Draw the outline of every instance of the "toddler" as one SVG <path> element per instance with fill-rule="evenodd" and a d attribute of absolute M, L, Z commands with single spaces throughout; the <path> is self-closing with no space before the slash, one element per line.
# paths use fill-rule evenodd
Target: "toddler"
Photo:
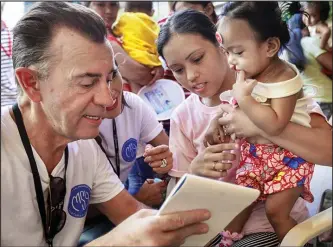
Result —
<path fill-rule="evenodd" d="M 269 136 L 279 135 L 290 121 L 310 128 L 310 119 L 306 107 L 308 98 L 303 95 L 302 89 L 303 85 L 299 72 L 295 66 L 280 59 L 278 53 L 281 47 L 286 45 L 290 39 L 287 24 L 282 20 L 281 11 L 277 2 L 232 2 L 225 5 L 218 26 L 217 39 L 228 57 L 228 62 L 231 68 L 237 72 L 237 78 L 232 90 L 223 93 L 219 96 L 222 102 L 227 102 L 241 109 L 259 129 Z M 299 196 L 310 202 L 314 201 L 310 189 L 310 183 L 314 169 L 314 165 L 295 155 L 291 151 L 283 149 L 260 136 L 240 140 L 241 152 L 241 158 L 236 174 L 236 184 L 260 190 L 261 194 L 258 200 L 264 200 L 267 216 L 281 242 L 288 231 L 296 225 L 296 221 L 290 217 L 290 212 Z M 220 246 L 231 246 L 233 242 L 242 238 L 242 229 L 252 211 L 252 204 L 236 217 L 225 229 Z M 209 130 L 206 136 L 206 140 L 223 140 L 224 136 L 216 136 L 220 133 L 227 134 L 228 130 L 219 126 L 216 118 L 211 122 Z"/>

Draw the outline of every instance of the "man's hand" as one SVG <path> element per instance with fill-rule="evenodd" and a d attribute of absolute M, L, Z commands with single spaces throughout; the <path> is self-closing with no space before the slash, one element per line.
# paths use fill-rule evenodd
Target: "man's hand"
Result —
<path fill-rule="evenodd" d="M 165 182 L 163 181 L 155 183 L 153 179 L 148 179 L 142 186 L 137 194 L 134 195 L 135 198 L 146 205 L 151 207 L 156 206 L 161 204 L 163 199 L 163 194 L 166 190 L 167 186 Z"/>
<path fill-rule="evenodd" d="M 181 212 L 160 216 L 156 216 L 157 210 L 143 209 L 128 218 L 110 232 L 86 245 L 89 246 L 153 246 L 157 247 L 174 246 L 179 246 L 184 243 L 185 239 L 189 236 L 194 235 L 203 234 L 208 232 L 208 225 L 202 222 L 210 219 L 210 213 L 206 210 L 196 210 Z"/>

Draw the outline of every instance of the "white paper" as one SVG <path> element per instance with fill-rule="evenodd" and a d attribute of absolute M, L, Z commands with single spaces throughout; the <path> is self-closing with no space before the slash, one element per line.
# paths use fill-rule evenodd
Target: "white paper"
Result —
<path fill-rule="evenodd" d="M 260 192 L 257 190 L 220 181 L 201 177 L 189 174 L 185 174 L 179 181 L 161 207 L 158 214 L 163 215 L 176 212 L 197 209 L 208 209 L 211 213 L 211 218 L 206 222 L 209 227 L 209 233 L 202 235 L 195 235 L 188 237 L 182 246 L 204 246 L 228 225 L 234 217 L 258 198 Z"/>

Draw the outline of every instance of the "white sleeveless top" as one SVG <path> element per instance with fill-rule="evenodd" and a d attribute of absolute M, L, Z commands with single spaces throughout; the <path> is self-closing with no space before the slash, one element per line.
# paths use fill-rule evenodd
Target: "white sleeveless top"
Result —
<path fill-rule="evenodd" d="M 265 105 L 271 105 L 266 101 L 269 99 L 280 98 L 289 96 L 293 95 L 297 93 L 301 90 L 303 86 L 303 82 L 300 76 L 298 69 L 292 64 L 285 62 L 296 72 L 296 76 L 292 79 L 276 83 L 264 83 L 260 82 L 255 86 L 251 95 L 258 102 Z M 309 95 L 297 100 L 293 115 L 292 114 L 291 121 L 293 122 L 307 127 L 311 127 L 310 122 L 311 119 L 307 111 L 307 106 L 311 96 Z M 226 101 L 230 102 L 231 96 L 231 90 L 224 92 L 220 95 L 221 101 Z"/>

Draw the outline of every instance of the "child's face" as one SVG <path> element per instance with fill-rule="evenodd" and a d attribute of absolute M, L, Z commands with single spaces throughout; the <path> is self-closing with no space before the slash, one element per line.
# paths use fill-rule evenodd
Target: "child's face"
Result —
<path fill-rule="evenodd" d="M 246 78 L 252 78 L 259 74 L 268 66 L 269 62 L 266 52 L 267 52 L 267 46 L 266 42 L 260 42 L 256 39 L 255 34 L 247 22 L 247 21 L 239 19 L 231 19 L 227 17 L 223 17 L 219 26 L 218 31 L 222 37 L 222 46 L 226 52 L 230 68 L 236 71 L 244 71 Z"/>
<path fill-rule="evenodd" d="M 302 15 L 302 19 L 303 23 L 307 26 L 313 26 L 320 22 L 320 13 L 319 9 L 317 5 L 312 5 L 309 4 L 305 5 L 303 9 L 305 13 Z"/>
<path fill-rule="evenodd" d="M 197 34 L 177 34 L 172 35 L 170 39 L 163 49 L 163 53 L 168 66 L 172 71 L 178 82 L 185 88 L 201 97 L 211 97 L 221 93 L 221 89 L 223 86 L 227 73 L 232 73 L 228 68 L 226 57 L 223 53 L 221 48 L 218 47 L 210 41 Z"/>

